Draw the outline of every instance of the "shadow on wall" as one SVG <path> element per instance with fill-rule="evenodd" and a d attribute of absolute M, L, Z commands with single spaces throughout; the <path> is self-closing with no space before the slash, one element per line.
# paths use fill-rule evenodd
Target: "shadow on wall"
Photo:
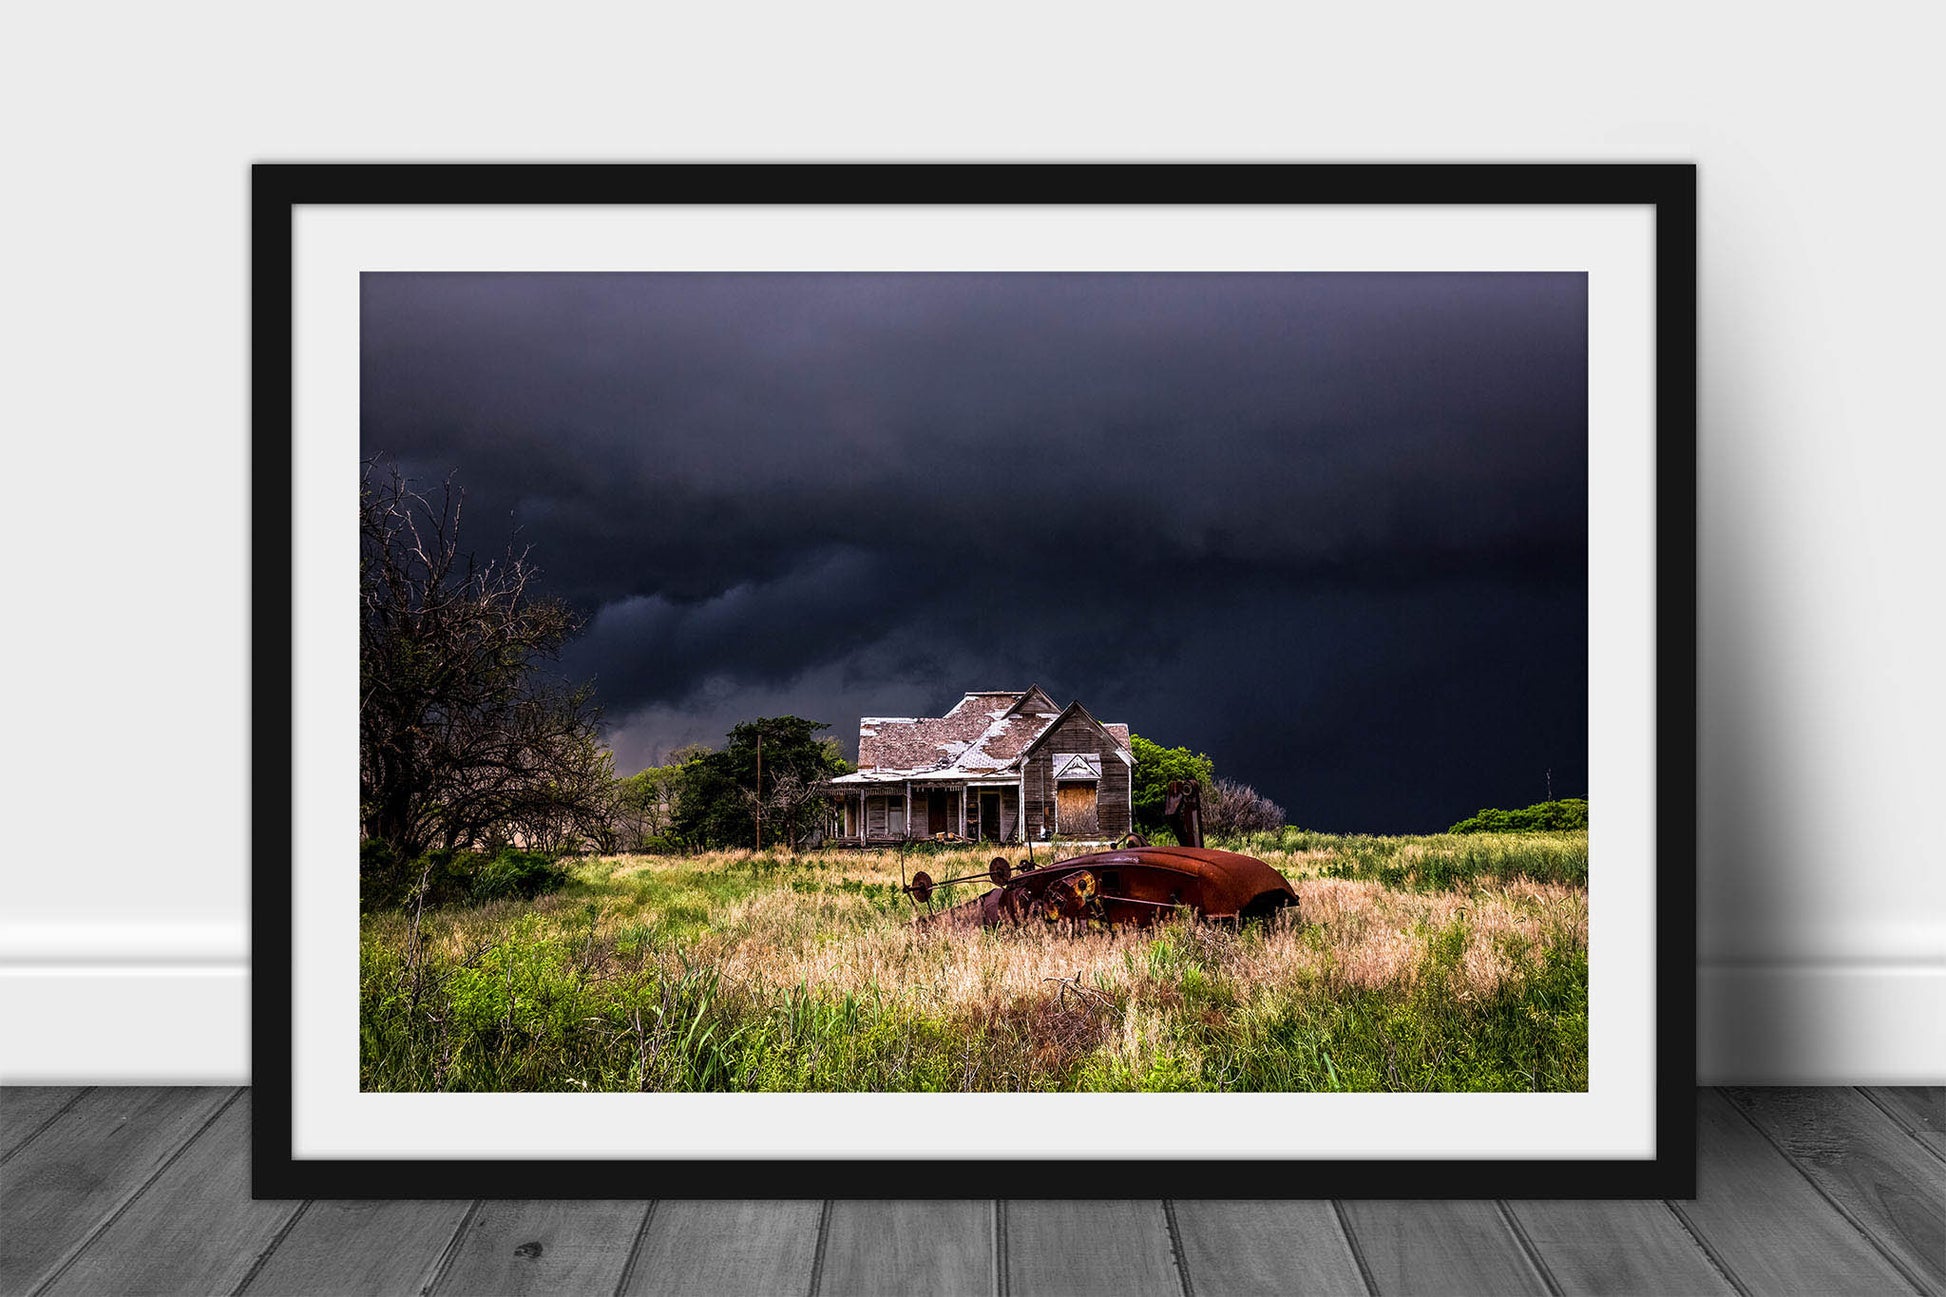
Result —
<path fill-rule="evenodd" d="M 1703 1080 L 1750 1080 L 1781 1057 L 1800 1057 L 1813 1048 L 1817 1027 L 1800 978 L 1781 976 L 1799 955 L 1778 943 L 1814 916 L 1813 895 L 1799 885 L 1800 824 L 1794 811 L 1804 805 L 1804 774 L 1794 711 L 1780 699 L 1783 684 L 1775 650 L 1793 630 L 1775 584 L 1782 578 L 1764 558 L 1762 506 L 1730 490 L 1732 467 L 1706 413 L 1699 430 L 1698 803 L 1697 859 L 1699 1069 Z"/>
<path fill-rule="evenodd" d="M 1793 711 L 1783 693 L 1774 651 L 1791 633 L 1766 588 L 1778 578 L 1762 564 L 1758 540 L 1737 521 L 1706 510 L 1701 539 L 1698 669 L 1698 879 L 1699 960 L 1703 963 L 1789 962 L 1792 953 L 1769 940 L 1816 918 L 1813 895 L 1800 886 L 1798 854 L 1804 849 L 1801 818 L 1809 796 Z"/>
<path fill-rule="evenodd" d="M 1868 575 L 1849 571 L 1870 558 L 1870 536 L 1848 534 L 1866 503 L 1837 491 L 1817 517 L 1793 508 L 1790 479 L 1843 467 L 1842 439 L 1829 448 L 1785 441 L 1812 413 L 1787 408 L 1791 392 L 1766 392 L 1764 358 L 1745 354 L 1751 377 L 1735 384 L 1716 366 L 1703 381 L 1723 394 L 1701 410 L 1699 479 L 1698 848 L 1699 1065 L 1703 1082 L 1825 1082 L 1916 1081 L 1918 1076 L 1884 1072 L 1902 1060 L 1936 1068 L 1939 1048 L 1916 1042 L 1912 1033 L 1946 981 L 1946 950 L 1930 951 L 1938 901 L 1918 845 L 1899 849 L 1913 826 L 1886 822 L 1930 759 L 1915 760 L 1903 717 L 1885 716 L 1891 675 L 1910 654 L 1905 647 L 1875 644 L 1871 627 L 1839 620 L 1870 611 Z"/>

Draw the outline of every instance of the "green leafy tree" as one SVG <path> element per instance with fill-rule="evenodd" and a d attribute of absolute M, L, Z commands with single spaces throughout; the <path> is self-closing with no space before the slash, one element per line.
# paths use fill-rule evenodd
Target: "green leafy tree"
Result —
<path fill-rule="evenodd" d="M 648 768 L 616 781 L 614 799 L 614 833 L 618 851 L 636 852 L 666 849 L 676 838 L 676 808 L 694 764 L 711 754 L 707 746 L 692 743 L 671 751 L 665 764 Z"/>
<path fill-rule="evenodd" d="M 674 828 L 693 846 L 702 848 L 747 847 L 762 845 L 795 845 L 824 818 L 824 798 L 818 787 L 825 780 L 848 769 L 833 741 L 817 737 L 825 724 L 789 715 L 740 723 L 730 730 L 725 747 L 687 764 L 675 801 Z"/>
<path fill-rule="evenodd" d="M 1167 828 L 1161 811 L 1170 781 L 1194 781 L 1201 785 L 1206 797 L 1214 787 L 1215 779 L 1212 759 L 1205 754 L 1193 753 L 1185 747 L 1166 748 L 1139 735 L 1131 734 L 1131 748 L 1137 762 L 1133 775 L 1132 802 L 1134 819 L 1138 830 L 1152 835 Z"/>

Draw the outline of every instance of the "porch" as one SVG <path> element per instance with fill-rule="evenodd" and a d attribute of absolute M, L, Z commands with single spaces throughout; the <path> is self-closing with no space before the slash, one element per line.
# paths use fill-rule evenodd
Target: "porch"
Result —
<path fill-rule="evenodd" d="M 980 842 L 1019 842 L 1021 792 L 1019 782 L 914 780 L 833 786 L 825 839 L 826 845 L 856 847 L 888 846 L 949 836 Z"/>

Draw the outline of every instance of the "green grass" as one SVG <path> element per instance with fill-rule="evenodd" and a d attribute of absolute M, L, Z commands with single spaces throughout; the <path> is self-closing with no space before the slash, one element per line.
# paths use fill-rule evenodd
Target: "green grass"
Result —
<path fill-rule="evenodd" d="M 1402 836 L 1336 835 L 1286 828 L 1275 833 L 1248 835 L 1226 846 L 1263 858 L 1291 873 L 1294 868 L 1328 877 L 1377 881 L 1389 887 L 1436 891 L 1487 883 L 1504 884 L 1521 880 L 1586 887 L 1588 880 L 1588 835 L 1585 830 L 1571 831 Z"/>
<path fill-rule="evenodd" d="M 1486 835 L 1435 852 L 1425 839 L 1327 838 L 1289 833 L 1256 852 L 1285 871 L 1305 894 L 1304 919 L 1244 928 L 1178 922 L 1157 930 L 1068 936 L 1043 930 L 952 932 L 911 927 L 896 854 L 845 852 L 791 858 L 741 853 L 577 861 L 568 887 L 549 896 L 426 912 L 415 941 L 412 917 L 393 910 L 364 916 L 361 946 L 361 1086 L 374 1090 L 1583 1090 L 1587 1077 L 1586 836 L 1566 834 L 1522 845 Z M 934 874 L 979 868 L 983 852 L 925 863 Z"/>

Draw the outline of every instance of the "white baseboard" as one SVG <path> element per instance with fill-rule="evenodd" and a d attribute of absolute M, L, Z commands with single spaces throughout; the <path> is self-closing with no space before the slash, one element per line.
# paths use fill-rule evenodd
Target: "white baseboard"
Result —
<path fill-rule="evenodd" d="M 1856 1084 L 1946 1084 L 1946 962 L 1703 965 L 1698 971 L 1698 1072 L 1702 1084 L 1805 1085 Z"/>
<path fill-rule="evenodd" d="M 0 1084 L 243 1084 L 249 1080 L 249 974 L 245 964 L 64 965 L 0 965 Z"/>
<path fill-rule="evenodd" d="M 246 1084 L 249 1079 L 249 980 L 247 964 L 232 959 L 119 964 L 24 960 L 16 948 L 0 966 L 0 1084 Z M 1808 965 L 1708 965 L 1699 970 L 1699 1081 L 1708 1084 L 1946 1084 L 1946 964 Z"/>

